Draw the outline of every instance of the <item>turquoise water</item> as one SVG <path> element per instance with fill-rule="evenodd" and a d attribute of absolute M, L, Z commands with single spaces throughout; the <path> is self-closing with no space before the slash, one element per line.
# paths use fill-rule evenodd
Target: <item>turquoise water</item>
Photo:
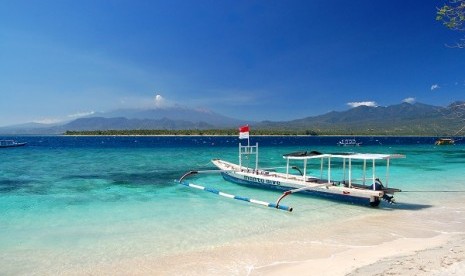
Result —
<path fill-rule="evenodd" d="M 380 208 L 368 208 L 301 196 L 289 196 L 284 203 L 295 208 L 293 214 L 224 198 L 176 184 L 174 180 L 189 170 L 214 169 L 209 160 L 216 158 L 237 162 L 237 139 L 230 137 L 18 137 L 29 142 L 26 147 L 0 150 L 0 274 L 31 274 L 38 269 L 59 274 L 76 267 L 140 257 L 160 258 L 215 248 L 250 239 L 265 242 L 271 234 L 308 225 L 335 223 L 342 218 L 362 216 L 392 210 L 414 210 L 436 205 L 445 200 L 453 200 L 454 192 L 431 193 L 409 192 L 396 194 L 398 205 L 383 203 Z M 407 155 L 406 159 L 394 160 L 391 165 L 390 185 L 408 191 L 435 191 L 465 190 L 465 145 L 435 147 L 428 138 L 365 138 L 364 146 L 350 149 L 365 152 L 398 153 Z M 325 152 L 342 151 L 335 144 L 339 138 L 303 137 L 259 138 L 261 167 L 285 166 L 281 154 L 301 150 L 317 150 Z M 223 181 L 219 175 L 205 174 L 189 179 L 193 182 L 229 193 L 271 202 L 275 202 L 281 193 L 248 188 Z"/>

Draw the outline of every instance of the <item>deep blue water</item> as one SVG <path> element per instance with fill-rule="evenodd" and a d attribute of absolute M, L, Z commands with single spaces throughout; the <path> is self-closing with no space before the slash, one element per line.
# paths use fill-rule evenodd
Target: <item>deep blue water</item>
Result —
<path fill-rule="evenodd" d="M 236 147 L 239 141 L 236 136 L 133 136 L 7 136 L 1 137 L 0 135 L 0 139 L 14 139 L 20 141 L 28 142 L 29 147 L 67 148 L 82 147 L 106 148 L 117 147 L 139 148 L 150 147 L 196 147 L 227 146 Z M 354 138 L 364 146 L 393 145 L 432 145 L 438 137 L 389 137 L 383 136 L 379 137 L 375 136 L 363 137 L 341 136 L 257 136 L 252 138 L 253 143 L 258 142 L 260 146 L 277 146 L 281 145 L 290 146 L 310 146 L 314 145 L 323 146 L 332 146 L 342 139 L 349 139 Z M 461 138 L 456 138 L 456 144 L 464 144 L 465 140 Z M 241 140 L 244 145 L 246 140 Z"/>

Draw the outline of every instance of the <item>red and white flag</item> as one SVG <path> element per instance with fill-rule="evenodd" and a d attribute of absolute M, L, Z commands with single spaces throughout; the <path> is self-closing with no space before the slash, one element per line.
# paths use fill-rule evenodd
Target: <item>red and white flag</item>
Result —
<path fill-rule="evenodd" d="M 239 139 L 249 139 L 249 127 L 250 126 L 246 125 L 239 128 Z"/>

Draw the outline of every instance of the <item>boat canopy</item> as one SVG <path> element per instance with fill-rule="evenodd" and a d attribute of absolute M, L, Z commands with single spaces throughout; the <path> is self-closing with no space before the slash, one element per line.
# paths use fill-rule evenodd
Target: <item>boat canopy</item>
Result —
<path fill-rule="evenodd" d="M 362 180 L 363 185 L 365 185 L 367 181 L 371 180 L 373 187 L 375 187 L 375 182 L 377 178 L 375 172 L 376 160 L 386 160 L 386 171 L 385 186 L 388 187 L 389 175 L 389 167 L 390 159 L 405 158 L 405 155 L 397 154 L 389 154 L 355 153 L 351 152 L 343 153 L 326 154 L 315 151 L 307 152 L 304 151 L 300 152 L 296 152 L 282 155 L 285 160 L 286 158 L 286 174 L 289 178 L 290 168 L 290 160 L 298 160 L 303 161 L 303 172 L 301 172 L 303 181 L 308 180 L 307 171 L 308 161 L 318 159 L 320 160 L 320 179 L 323 179 L 324 163 L 326 160 L 327 164 L 327 182 L 330 183 L 332 178 L 331 173 L 331 160 L 334 158 L 342 159 L 343 163 L 342 171 L 343 175 L 343 182 L 348 181 L 348 186 L 352 188 L 352 181 L 358 179 L 352 179 L 352 164 L 354 160 L 363 161 Z M 367 161 L 371 162 L 371 177 L 367 177 Z M 346 167 L 346 163 L 348 163 L 348 168 Z M 310 176 L 311 179 L 316 177 Z"/>
<path fill-rule="evenodd" d="M 365 160 L 385 160 L 390 159 L 405 158 L 405 155 L 397 154 L 379 154 L 359 153 L 353 153 L 351 154 L 344 155 L 336 154 L 331 154 L 331 157 L 342 158 L 352 159 Z"/>
<path fill-rule="evenodd" d="M 339 158 L 346 159 L 369 160 L 383 160 L 401 158 L 405 158 L 405 155 L 397 154 L 380 154 L 358 153 L 340 153 L 326 154 L 315 151 L 308 152 L 304 151 L 302 152 L 296 152 L 282 155 L 284 159 L 295 160 L 311 159 L 324 158 Z"/>
<path fill-rule="evenodd" d="M 305 151 L 301 151 L 297 152 L 294 152 L 286 154 L 283 155 L 283 158 L 288 159 L 296 159 L 294 160 L 308 159 L 323 158 L 328 157 L 331 155 L 320 153 L 322 152 L 314 151 L 309 151 L 311 152 Z"/>

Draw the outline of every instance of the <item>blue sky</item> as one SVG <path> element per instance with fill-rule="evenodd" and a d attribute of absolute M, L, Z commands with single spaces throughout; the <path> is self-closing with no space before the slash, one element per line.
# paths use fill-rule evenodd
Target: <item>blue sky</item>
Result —
<path fill-rule="evenodd" d="M 456 100 L 465 100 L 465 49 L 448 48 L 464 34 L 448 30 L 435 20 L 435 11 L 442 1 L 428 0 L 376 0 L 333 1 L 327 0 L 249 1 L 193 1 L 115 0 L 45 1 L 0 0 L 0 126 L 29 122 L 52 122 L 76 118 L 81 115 L 123 108 L 144 108 L 177 105 L 211 110 L 231 117 L 248 120 L 289 120 L 322 114 L 334 110 L 347 110 L 351 103 L 365 102 L 382 106 L 400 103 L 405 100 L 445 106 Z"/>

